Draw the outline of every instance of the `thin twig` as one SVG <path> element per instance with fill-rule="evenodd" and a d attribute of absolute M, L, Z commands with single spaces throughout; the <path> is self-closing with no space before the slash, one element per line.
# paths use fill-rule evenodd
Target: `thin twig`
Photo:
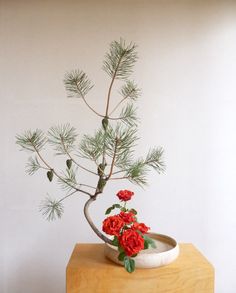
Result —
<path fill-rule="evenodd" d="M 79 92 L 83 100 L 89 109 L 93 112 L 100 117 L 104 117 L 103 118 L 105 117 L 103 115 L 99 113 L 90 106 L 86 100 L 85 97 L 81 91 L 78 86 L 78 84 L 76 84 L 77 89 Z"/>
<path fill-rule="evenodd" d="M 61 140 L 63 147 L 63 148 L 65 152 L 68 156 L 74 163 L 75 164 L 82 169 L 92 174 L 96 175 L 98 174 L 94 172 L 81 165 L 75 161 L 66 148 L 62 137 L 61 136 Z"/>
<path fill-rule="evenodd" d="M 79 186 L 82 186 L 90 188 L 96 190 L 96 187 L 91 186 L 86 184 L 79 184 Z"/>
<path fill-rule="evenodd" d="M 129 170 L 129 168 L 128 168 L 126 169 L 125 169 L 113 172 L 112 176 L 113 175 L 114 175 L 125 172 Z M 154 160 L 148 160 L 143 162 L 145 163 L 143 164 L 147 164 L 145 165 L 152 163 L 156 161 Z"/>
<path fill-rule="evenodd" d="M 112 174 L 113 175 L 127 171 L 128 169 L 124 170 L 121 170 L 117 171 Z"/>
<path fill-rule="evenodd" d="M 110 117 L 107 119 L 114 120 L 119 120 L 124 119 L 130 116 L 123 116 L 121 117 Z"/>
<path fill-rule="evenodd" d="M 112 113 L 116 112 L 115 111 L 123 101 L 125 101 L 128 96 L 127 96 L 121 100 L 114 108 L 109 114 L 109 116 L 113 114 Z"/>
<path fill-rule="evenodd" d="M 111 91 L 116 75 L 121 61 L 123 57 L 123 55 L 122 55 L 119 60 L 111 81 L 108 92 L 106 108 L 105 114 L 104 118 L 105 116 L 108 120 L 109 118 L 108 114 L 109 108 L 110 99 L 111 95 Z M 105 149 L 105 143 L 104 141 L 103 155 L 102 159 L 102 163 L 104 164 L 106 163 L 105 154 L 106 156 Z M 105 136 L 107 130 L 105 128 Z"/>
<path fill-rule="evenodd" d="M 112 177 L 108 179 L 110 180 L 118 180 L 127 179 L 130 177 L 126 176 L 122 176 L 124 177 Z"/>
<path fill-rule="evenodd" d="M 78 192 L 78 190 L 74 190 L 74 191 L 62 198 L 57 202 L 61 202 L 67 198 L 71 196 L 77 192 Z"/>
<path fill-rule="evenodd" d="M 106 179 L 107 180 L 109 180 L 112 175 L 113 170 L 115 162 L 117 149 L 118 144 L 119 140 L 116 136 L 115 143 L 114 152 L 113 156 L 110 170 L 109 174 Z"/>
<path fill-rule="evenodd" d="M 123 98 L 114 108 L 109 114 L 109 117 L 112 113 L 116 112 L 115 111 L 120 105 L 121 104 L 129 97 L 130 97 L 130 96 L 133 91 L 133 90 Z"/>
<path fill-rule="evenodd" d="M 111 82 L 109 87 L 107 100 L 106 111 L 105 116 L 108 117 L 109 105 L 110 101 L 111 91 L 113 85 L 117 72 L 120 65 L 120 63 L 122 59 L 124 54 L 122 55 L 121 55 L 119 60 L 117 64 L 117 66 L 114 72 Z"/>

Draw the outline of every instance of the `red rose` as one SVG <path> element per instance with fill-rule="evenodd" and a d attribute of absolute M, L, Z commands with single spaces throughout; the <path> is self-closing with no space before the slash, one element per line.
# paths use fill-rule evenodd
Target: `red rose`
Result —
<path fill-rule="evenodd" d="M 121 190 L 116 194 L 121 201 L 127 201 L 131 199 L 131 198 L 134 194 L 134 192 L 127 190 Z"/>
<path fill-rule="evenodd" d="M 133 213 L 131 212 L 125 212 L 121 211 L 119 215 L 124 221 L 126 224 L 130 224 L 131 222 L 135 222 L 135 218 Z"/>
<path fill-rule="evenodd" d="M 139 223 L 135 222 L 132 227 L 132 229 L 137 230 L 138 230 L 142 233 L 144 234 L 148 232 L 147 231 L 151 228 L 149 227 L 148 227 L 143 223 Z"/>
<path fill-rule="evenodd" d="M 131 256 L 136 254 L 142 250 L 144 249 L 144 240 L 141 235 L 137 232 L 131 229 L 126 229 L 123 234 L 119 237 L 119 241 L 120 245 L 124 250 L 127 256 Z"/>
<path fill-rule="evenodd" d="M 121 229 L 124 225 L 125 224 L 123 219 L 117 215 L 113 216 L 111 216 L 106 218 L 103 222 L 103 226 L 102 229 L 106 234 L 111 235 L 119 236 L 120 235 L 120 231 Z"/>

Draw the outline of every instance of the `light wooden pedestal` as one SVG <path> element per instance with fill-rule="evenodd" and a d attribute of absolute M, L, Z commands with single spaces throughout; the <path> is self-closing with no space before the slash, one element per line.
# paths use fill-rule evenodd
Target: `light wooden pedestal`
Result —
<path fill-rule="evenodd" d="M 180 244 L 180 254 L 177 260 L 168 266 L 152 269 L 137 269 L 131 274 L 125 271 L 123 267 L 115 264 L 105 258 L 103 252 L 104 248 L 104 244 L 77 244 L 74 249 L 66 269 L 66 293 L 121 293 L 125 292 L 130 293 L 214 293 L 214 270 L 212 266 L 198 250 L 191 244 Z"/>

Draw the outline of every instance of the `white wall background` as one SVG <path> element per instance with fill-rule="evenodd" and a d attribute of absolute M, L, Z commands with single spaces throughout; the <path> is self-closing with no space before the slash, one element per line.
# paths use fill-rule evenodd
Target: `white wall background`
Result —
<path fill-rule="evenodd" d="M 136 187 L 132 187 L 136 194 L 134 205 L 139 211 L 141 217 L 154 231 L 171 235 L 181 242 L 191 242 L 198 247 L 216 268 L 216 293 L 236 293 L 236 250 L 235 185 L 236 147 L 236 89 L 235 85 L 236 67 L 236 1 L 124 1 L 31 1 L 1 0 L 0 11 L 1 37 L 0 41 L 1 59 L 1 105 L 0 109 L 1 145 L 0 183 L 1 187 L 0 214 L 0 293 L 56 293 L 65 292 L 65 268 L 75 242 L 99 242 L 82 216 L 84 196 L 74 198 L 66 203 L 66 210 L 63 219 L 52 223 L 46 222 L 38 212 L 38 205 L 48 192 L 54 196 L 62 196 L 61 191 L 47 181 L 43 173 L 29 177 L 24 172 L 27 155 L 19 151 L 15 143 L 15 135 L 27 129 L 41 128 L 45 131 L 54 124 L 68 122 L 77 127 L 79 134 L 92 132 L 100 121 L 88 111 L 82 101 L 67 99 L 62 81 L 65 71 L 76 68 L 84 69 L 97 86 L 90 95 L 90 103 L 102 111 L 109 80 L 101 70 L 102 60 L 110 42 L 121 37 L 138 44 L 139 60 L 133 76 L 143 90 L 143 96 L 139 103 L 139 113 L 141 120 L 140 132 L 141 140 L 136 152 L 138 156 L 154 145 L 162 145 L 165 149 L 167 169 L 166 174 L 162 176 L 150 173 L 150 186 L 144 191 Z M 131 188 L 130 183 L 116 182 L 108 187 L 103 198 L 92 206 L 91 212 L 97 224 L 102 223 L 104 209 L 114 201 L 113 193 L 122 188 Z"/>

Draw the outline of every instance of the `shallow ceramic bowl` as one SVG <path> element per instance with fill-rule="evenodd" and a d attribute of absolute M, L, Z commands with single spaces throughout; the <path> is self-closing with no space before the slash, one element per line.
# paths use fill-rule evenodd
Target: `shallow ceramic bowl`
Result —
<path fill-rule="evenodd" d="M 135 268 L 154 268 L 170 264 L 172 262 L 178 257 L 179 253 L 179 247 L 177 242 L 172 238 L 168 236 L 160 234 L 152 233 L 148 233 L 148 236 L 154 240 L 156 244 L 156 248 L 150 248 L 143 250 L 134 258 L 135 262 Z M 105 243 L 105 256 L 109 259 L 118 264 L 123 265 L 121 261 L 118 260 L 119 253 L 117 247 Z"/>

